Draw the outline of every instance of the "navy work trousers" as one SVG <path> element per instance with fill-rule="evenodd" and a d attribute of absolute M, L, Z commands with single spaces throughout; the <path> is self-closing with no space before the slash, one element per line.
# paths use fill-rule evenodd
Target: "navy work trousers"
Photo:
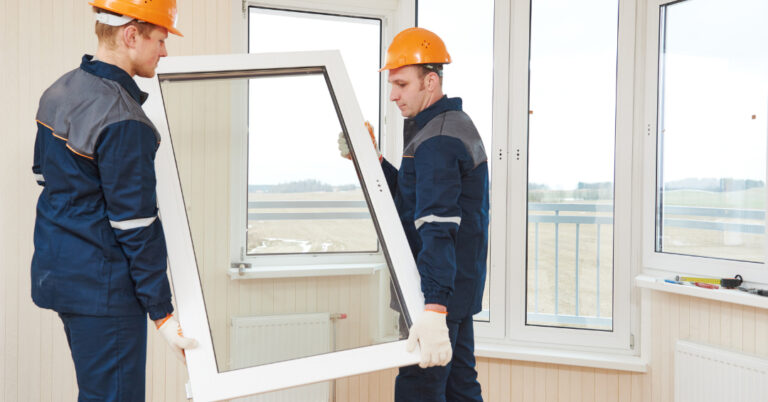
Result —
<path fill-rule="evenodd" d="M 145 315 L 107 317 L 109 316 L 92 316 L 64 313 L 58 313 L 62 320 L 74 363 L 79 391 L 78 402 L 95 401 L 125 402 L 144 401 L 145 395 L 145 377 L 147 330 L 147 319 Z"/>
<path fill-rule="evenodd" d="M 469 316 L 459 320 L 447 319 L 448 331 L 453 350 L 453 356 L 451 362 L 446 366 L 439 366 L 422 369 L 417 365 L 400 368 L 395 384 L 395 402 L 470 402 L 482 402 L 481 387 L 477 380 L 476 364 L 474 354 L 473 316 Z"/>

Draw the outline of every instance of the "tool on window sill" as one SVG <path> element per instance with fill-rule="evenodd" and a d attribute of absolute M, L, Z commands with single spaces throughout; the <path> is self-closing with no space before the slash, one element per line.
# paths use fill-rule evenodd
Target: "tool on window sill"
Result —
<path fill-rule="evenodd" d="M 705 284 L 718 285 L 724 288 L 730 289 L 735 288 L 739 286 L 743 283 L 743 279 L 741 275 L 737 275 L 733 278 L 724 278 L 720 279 L 716 278 L 692 277 L 676 276 L 676 280 L 680 282 L 690 282 L 698 285 L 698 283 Z"/>
<path fill-rule="evenodd" d="M 738 287 L 743 283 L 743 279 L 741 275 L 737 275 L 733 278 L 725 278 L 721 279 L 721 281 L 720 285 L 724 288 L 732 289 Z"/>
<path fill-rule="evenodd" d="M 739 286 L 738 289 L 745 292 L 762 296 L 768 297 L 768 289 L 764 289 L 748 288 Z"/>
<path fill-rule="evenodd" d="M 671 279 L 659 279 L 656 281 L 666 283 L 680 285 L 689 286 L 693 286 L 693 283 L 689 282 L 685 282 Z"/>
<path fill-rule="evenodd" d="M 720 284 L 720 279 L 716 278 L 693 277 L 677 276 L 676 275 L 676 279 L 677 281 L 686 282 L 697 283 L 695 282 L 702 283 L 706 283 L 718 285 Z"/>
<path fill-rule="evenodd" d="M 716 285 L 711 283 L 697 282 L 693 282 L 695 286 L 696 286 L 709 289 L 719 289 L 719 285 Z"/>

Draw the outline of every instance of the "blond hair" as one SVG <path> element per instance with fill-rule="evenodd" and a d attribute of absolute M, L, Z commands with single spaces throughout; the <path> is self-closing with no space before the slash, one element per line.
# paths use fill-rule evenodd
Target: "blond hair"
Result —
<path fill-rule="evenodd" d="M 101 23 L 97 21 L 95 24 L 95 33 L 98 39 L 99 44 L 105 44 L 109 49 L 113 49 L 117 46 L 116 35 L 121 28 L 129 26 L 135 26 L 139 34 L 145 38 L 149 38 L 149 36 L 156 26 L 153 24 L 134 20 L 122 26 L 113 26 Z M 115 15 L 120 15 L 110 11 L 94 7 L 93 8 L 94 13 L 107 13 Z"/>

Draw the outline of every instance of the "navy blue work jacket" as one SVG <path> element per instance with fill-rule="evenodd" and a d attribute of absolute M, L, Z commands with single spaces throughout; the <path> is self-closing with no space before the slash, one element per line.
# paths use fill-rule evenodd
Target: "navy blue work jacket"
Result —
<path fill-rule="evenodd" d="M 147 97 L 124 70 L 85 55 L 80 67 L 59 78 L 42 96 L 37 115 L 37 134 L 34 152 L 33 174 L 43 188 L 38 201 L 34 237 L 35 249 L 31 266 L 31 291 L 33 300 L 38 306 L 59 312 L 105 316 L 135 315 L 148 312 L 151 319 L 159 319 L 173 311 L 170 289 L 166 273 L 166 246 L 156 202 L 154 161 L 160 137 L 140 106 Z"/>
<path fill-rule="evenodd" d="M 461 99 L 444 97 L 411 119 L 405 119 L 403 159 L 399 171 L 386 160 L 381 163 L 421 277 L 421 287 L 426 302 L 447 305 L 449 317 L 464 317 L 481 311 L 485 279 L 488 240 L 489 196 L 487 159 L 481 138 L 468 115 L 462 111 Z"/>

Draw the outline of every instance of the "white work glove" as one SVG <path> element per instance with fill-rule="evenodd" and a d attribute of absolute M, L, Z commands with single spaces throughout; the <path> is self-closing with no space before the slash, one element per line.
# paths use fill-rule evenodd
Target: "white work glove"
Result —
<path fill-rule="evenodd" d="M 410 329 L 409 335 L 406 346 L 408 352 L 414 351 L 418 343 L 421 347 L 421 360 L 418 367 L 425 368 L 435 366 L 445 366 L 451 361 L 452 355 L 452 351 L 446 319 L 446 313 L 440 313 L 426 309 Z"/>
<path fill-rule="evenodd" d="M 342 157 L 346 158 L 351 160 L 350 150 L 345 136 L 343 132 L 340 131 L 338 141 L 338 148 Z M 375 136 L 374 134 L 372 125 L 366 120 L 365 124 L 370 136 L 379 161 L 381 162 L 383 158 L 376 144 Z"/>
<path fill-rule="evenodd" d="M 167 342 L 178 359 L 185 364 L 186 364 L 184 349 L 191 349 L 197 347 L 197 342 L 195 339 L 183 337 L 183 334 L 179 322 L 173 315 L 169 315 L 164 320 L 157 328 L 160 333 Z"/>

